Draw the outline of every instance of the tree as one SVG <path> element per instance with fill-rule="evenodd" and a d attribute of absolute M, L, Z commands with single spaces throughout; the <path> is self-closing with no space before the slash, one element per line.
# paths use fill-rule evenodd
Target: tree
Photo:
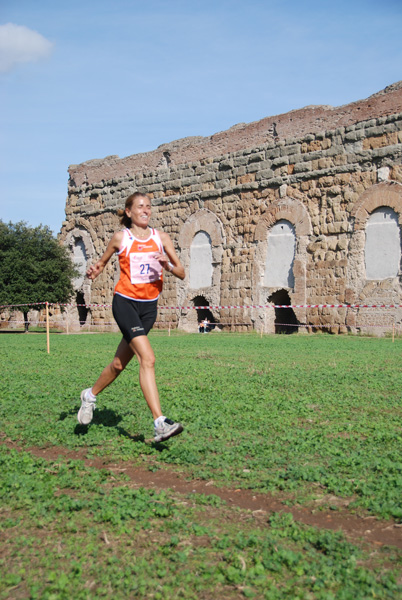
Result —
<path fill-rule="evenodd" d="M 24 314 L 25 328 L 26 332 L 29 326 L 27 316 L 29 310 L 43 302 L 56 303 L 67 303 L 74 291 L 73 280 L 78 274 L 66 247 L 62 246 L 53 236 L 52 232 L 47 226 L 29 227 L 22 221 L 15 224 L 11 223 L 6 224 L 0 220 L 0 305 L 30 304 L 32 306 L 23 306 L 19 308 Z"/>

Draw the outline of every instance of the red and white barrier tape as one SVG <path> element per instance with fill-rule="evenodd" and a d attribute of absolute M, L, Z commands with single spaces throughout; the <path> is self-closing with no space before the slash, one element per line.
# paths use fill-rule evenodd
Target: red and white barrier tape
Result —
<path fill-rule="evenodd" d="M 233 305 L 221 306 L 217 305 L 195 306 L 158 306 L 158 310 L 173 310 L 212 309 L 216 310 L 229 309 L 254 309 L 277 308 L 283 309 L 298 308 L 370 308 L 393 309 L 402 308 L 402 304 L 320 304 L 298 305 L 284 305 L 267 304 L 263 305 Z M 7 305 L 0 305 L 0 309 L 11 308 L 17 308 L 25 306 L 38 306 L 42 305 L 66 307 L 104 308 L 111 308 L 112 304 L 90 304 L 58 303 L 39 302 L 33 303 Z"/>
<path fill-rule="evenodd" d="M 353 326 L 339 323 L 326 324 L 286 323 L 275 323 L 275 327 L 311 328 L 312 329 L 328 329 L 341 326 L 344 327 L 358 329 L 395 329 L 398 331 L 402 328 L 394 324 L 354 324 Z M 82 322 L 81 325 L 85 329 L 110 327 L 117 328 L 117 324 L 114 322 L 90 323 Z M 212 323 L 212 327 L 219 326 L 227 326 L 231 327 L 244 326 L 250 326 L 250 323 L 231 323 Z M 3 323 L 14 326 L 14 328 L 20 327 L 24 327 L 24 321 L 2 321 L 0 318 L 0 324 Z M 46 321 L 41 321 L 29 320 L 29 325 L 33 326 L 46 327 Z M 65 328 L 65 323 L 61 322 L 57 322 L 52 324 L 58 328 Z M 162 325 L 166 327 L 169 323 L 159 321 L 154 324 L 157 325 Z M 161 330 L 157 328 L 152 330 L 155 331 Z"/>
<path fill-rule="evenodd" d="M 46 304 L 50 305 L 50 303 L 46 302 L 38 302 L 36 303 L 26 303 L 22 304 L 4 305 L 0 305 L 0 309 L 3 308 L 13 308 L 27 306 L 33 306 L 46 305 Z"/>
<path fill-rule="evenodd" d="M 395 328 L 399 330 L 400 326 L 393 324 L 359 324 L 350 325 L 341 323 L 323 324 L 306 324 L 304 323 L 296 324 L 276 323 L 275 321 L 275 327 L 280 326 L 289 327 L 319 329 L 325 329 L 339 327 L 345 327 L 349 329 L 353 327 L 355 329 L 364 329 L 368 328 L 381 329 L 391 329 Z"/>

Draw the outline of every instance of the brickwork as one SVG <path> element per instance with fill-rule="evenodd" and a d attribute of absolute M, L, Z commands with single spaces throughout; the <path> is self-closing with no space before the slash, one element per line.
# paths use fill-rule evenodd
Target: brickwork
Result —
<path fill-rule="evenodd" d="M 240 125 L 209 138 L 188 138 L 164 145 L 152 152 L 124 158 L 112 157 L 71 166 L 65 221 L 60 236 L 61 240 L 72 247 L 75 239 L 83 239 L 90 261 L 100 256 L 112 234 L 119 226 L 116 210 L 122 207 L 127 196 L 137 190 L 148 192 L 153 202 L 153 225 L 169 232 L 188 272 L 192 239 L 199 230 L 211 236 L 213 279 L 210 288 L 191 290 L 188 278 L 182 283 L 167 273 L 160 306 L 190 306 L 200 296 L 210 305 L 238 306 L 267 304 L 277 289 L 264 287 L 263 282 L 269 230 L 280 218 L 290 222 L 295 230 L 294 288 L 286 290 L 292 304 L 402 303 L 401 277 L 367 282 L 364 267 L 365 225 L 372 211 L 382 206 L 391 207 L 398 215 L 402 226 L 402 84 L 395 85 L 367 99 L 341 107 L 309 107 L 247 125 Z M 371 325 L 373 317 L 369 310 L 338 308 L 295 309 L 297 319 L 313 328 L 329 324 L 334 332 Z M 244 327 L 274 331 L 274 309 L 212 309 L 215 321 L 245 323 Z M 99 278 L 89 286 L 87 281 L 80 290 L 87 304 L 111 304 L 117 262 L 114 258 Z M 159 321 L 176 323 L 184 329 L 195 330 L 197 314 L 194 310 L 160 311 Z M 111 318 L 109 308 L 93 308 L 92 318 L 95 323 Z M 402 311 L 395 310 L 382 317 L 391 322 L 402 322 Z"/>

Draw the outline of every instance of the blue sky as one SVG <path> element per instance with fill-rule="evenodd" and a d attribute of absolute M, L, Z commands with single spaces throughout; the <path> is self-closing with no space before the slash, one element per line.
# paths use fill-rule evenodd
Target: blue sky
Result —
<path fill-rule="evenodd" d="M 145 1 L 129 0 L 0 0 L 0 219 L 5 222 L 25 220 L 30 226 L 47 225 L 58 234 L 64 217 L 69 165 L 114 154 L 122 157 L 155 149 L 161 144 L 189 136 L 208 136 L 242 122 L 246 123 L 313 104 L 341 105 L 367 97 L 402 78 L 402 2 L 398 0 L 247 0 L 149 0 Z"/>

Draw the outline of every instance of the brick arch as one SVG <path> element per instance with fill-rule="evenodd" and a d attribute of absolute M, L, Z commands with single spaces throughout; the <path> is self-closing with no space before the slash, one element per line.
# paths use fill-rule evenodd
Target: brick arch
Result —
<path fill-rule="evenodd" d="M 79 239 L 80 238 L 82 239 L 88 256 L 88 260 L 93 259 L 94 253 L 94 245 L 93 241 L 95 238 L 95 232 L 91 226 L 86 222 L 82 219 L 77 219 L 74 226 L 66 233 L 63 244 L 71 250 L 73 246 L 75 238 Z"/>
<path fill-rule="evenodd" d="M 74 239 L 82 239 L 87 256 L 87 265 L 92 262 L 95 255 L 94 241 L 96 237 L 95 231 L 85 219 L 79 218 L 74 221 L 73 227 L 66 232 L 63 243 L 69 250 L 71 254 L 73 253 L 74 243 Z M 75 285 L 75 293 L 79 292 L 82 296 L 85 303 L 88 304 L 91 302 L 91 281 L 84 277 L 80 284 Z"/>
<path fill-rule="evenodd" d="M 59 240 L 65 245 L 68 246 L 70 243 L 72 238 L 77 232 L 84 231 L 87 237 L 89 234 L 90 243 L 88 246 L 88 250 L 91 250 L 91 259 L 93 255 L 95 243 L 97 239 L 97 235 L 96 232 L 88 220 L 81 217 L 78 217 L 69 221 L 67 227 L 63 230 Z"/>
<path fill-rule="evenodd" d="M 262 217 L 256 227 L 254 239 L 257 243 L 254 256 L 252 300 L 254 304 L 266 304 L 271 295 L 279 290 L 275 288 L 266 288 L 263 282 L 269 230 L 274 224 L 281 220 L 285 220 L 291 223 L 295 229 L 296 243 L 296 252 L 293 264 L 294 288 L 289 293 L 292 304 L 306 305 L 306 247 L 308 238 L 312 233 L 311 221 L 307 210 L 301 202 L 292 198 L 283 198 L 271 204 L 266 212 Z M 256 320 L 256 328 L 275 332 L 274 314 L 265 313 L 265 315 L 259 314 Z M 296 317 L 302 322 L 305 318 L 305 309 L 295 309 Z"/>
<path fill-rule="evenodd" d="M 204 231 L 210 235 L 212 247 L 219 247 L 225 243 L 225 238 L 223 226 L 220 220 L 213 212 L 206 209 L 201 209 L 191 215 L 184 224 L 180 232 L 178 240 L 179 246 L 182 249 L 189 249 L 192 241 L 197 232 Z"/>
<path fill-rule="evenodd" d="M 354 227 L 354 231 L 364 230 L 368 219 L 375 210 L 381 207 L 391 207 L 399 216 L 398 222 L 402 227 L 402 185 L 396 182 L 384 182 L 372 186 L 364 192 L 354 206 L 351 212 L 351 216 L 355 218 Z"/>
<path fill-rule="evenodd" d="M 301 237 L 311 235 L 312 229 L 310 218 L 307 210 L 302 203 L 297 200 L 290 198 L 285 198 L 271 204 L 260 220 L 256 227 L 254 239 L 257 241 L 263 241 L 266 239 L 267 229 L 271 228 L 278 220 L 288 220 L 295 228 L 296 239 Z"/>
<path fill-rule="evenodd" d="M 369 304 L 388 303 L 398 303 L 401 294 L 399 277 L 376 280 L 368 280 L 366 276 L 365 254 L 366 234 L 366 227 L 368 220 L 373 212 L 382 207 L 391 208 L 398 216 L 399 225 L 402 226 L 402 185 L 395 182 L 382 182 L 367 188 L 354 205 L 351 211 L 351 216 L 354 220 L 354 226 L 350 240 L 346 278 L 345 296 L 348 302 Z M 349 324 L 353 325 L 356 321 L 356 315 L 351 315 Z"/>
<path fill-rule="evenodd" d="M 178 242 L 180 259 L 186 271 L 189 275 L 191 257 L 190 252 L 191 244 L 195 236 L 198 232 L 203 231 L 209 235 L 211 241 L 212 251 L 212 265 L 213 269 L 211 286 L 195 290 L 190 287 L 189 277 L 186 277 L 184 281 L 177 285 L 177 298 L 180 305 L 193 305 L 194 297 L 202 295 L 209 305 L 221 305 L 221 290 L 222 262 L 224 247 L 226 240 L 222 223 L 215 213 L 207 209 L 200 209 L 190 215 L 181 228 L 178 238 Z M 180 327 L 189 331 L 195 331 L 197 326 L 197 315 L 195 311 L 190 310 L 189 313 L 182 313 L 179 320 Z M 219 313 L 213 313 L 214 319 L 219 320 Z"/>

